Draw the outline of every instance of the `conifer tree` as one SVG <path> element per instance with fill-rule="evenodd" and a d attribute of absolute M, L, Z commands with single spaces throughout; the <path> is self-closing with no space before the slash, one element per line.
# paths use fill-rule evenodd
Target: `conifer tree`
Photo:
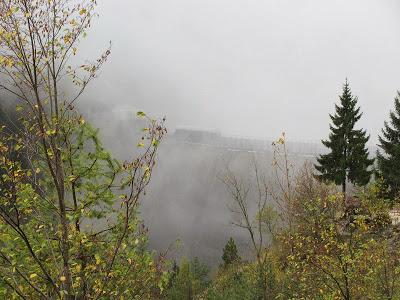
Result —
<path fill-rule="evenodd" d="M 329 153 L 321 156 L 317 159 L 318 163 L 315 167 L 321 174 L 317 176 L 321 181 L 333 182 L 338 185 L 342 185 L 342 191 L 345 195 L 348 182 L 361 186 L 365 185 L 369 182 L 372 172 L 369 167 L 373 164 L 373 160 L 369 158 L 369 153 L 366 147 L 369 137 L 364 129 L 355 129 L 355 125 L 360 119 L 362 115 L 360 109 L 357 105 L 358 98 L 352 95 L 347 78 L 340 99 L 340 104 L 335 106 L 335 114 L 330 116 L 332 123 L 330 127 L 331 132 L 328 140 L 322 140 L 323 145 L 330 149 Z"/>
<path fill-rule="evenodd" d="M 382 179 L 384 185 L 387 189 L 389 199 L 393 200 L 399 195 L 400 189 L 400 91 L 398 91 L 395 100 L 394 111 L 390 111 L 390 123 L 385 121 L 381 136 L 379 136 L 379 142 L 378 147 L 380 148 L 377 153 L 378 173 Z"/>
<path fill-rule="evenodd" d="M 233 238 L 231 237 L 228 241 L 223 250 L 223 254 L 222 257 L 223 261 L 223 265 L 226 267 L 227 265 L 231 264 L 240 260 L 240 257 L 239 257 L 237 248 Z"/>

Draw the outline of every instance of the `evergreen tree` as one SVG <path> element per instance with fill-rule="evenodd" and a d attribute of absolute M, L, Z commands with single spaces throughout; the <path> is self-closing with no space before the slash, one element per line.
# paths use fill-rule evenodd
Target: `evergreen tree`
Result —
<path fill-rule="evenodd" d="M 240 261 L 240 257 L 239 257 L 237 248 L 233 238 L 231 237 L 228 241 L 223 250 L 223 256 L 222 254 L 223 263 L 224 267 L 235 262 Z"/>
<path fill-rule="evenodd" d="M 389 199 L 393 200 L 399 195 L 400 189 L 400 93 L 398 90 L 395 100 L 395 110 L 390 112 L 390 123 L 385 121 L 381 136 L 379 136 L 379 142 L 378 147 L 380 148 L 377 153 L 378 173 L 382 180 L 385 187 L 387 187 L 387 195 Z"/>
<path fill-rule="evenodd" d="M 174 276 L 173 280 L 171 285 L 166 293 L 166 299 L 171 300 L 179 300 L 186 299 L 188 300 L 197 299 L 196 296 L 203 292 L 207 287 L 209 283 L 208 279 L 208 275 L 209 271 L 208 267 L 204 264 L 196 257 L 190 263 L 187 259 L 182 259 L 180 266 L 178 268 L 174 267 L 177 272 Z"/>
<path fill-rule="evenodd" d="M 354 128 L 356 123 L 360 120 L 362 114 L 357 106 L 358 98 L 352 95 L 347 78 L 340 99 L 340 105 L 335 105 L 335 115 L 330 115 L 332 122 L 330 126 L 331 132 L 328 140 L 321 141 L 326 147 L 330 149 L 330 153 L 321 156 L 317 159 L 318 163 L 315 167 L 320 172 L 319 179 L 323 181 L 333 182 L 338 185 L 342 185 L 342 191 L 345 195 L 348 181 L 354 184 L 361 186 L 365 185 L 369 182 L 372 172 L 369 167 L 373 164 L 373 160 L 369 159 L 369 153 L 366 147 L 369 137 L 364 130 Z"/>
<path fill-rule="evenodd" d="M 168 289 L 170 289 L 172 288 L 177 276 L 178 276 L 180 270 L 179 266 L 176 261 L 177 260 L 174 260 L 172 268 L 169 273 L 169 280 L 167 286 Z"/>
<path fill-rule="evenodd" d="M 8 106 L 7 100 L 0 97 L 0 126 L 5 126 L 5 128 L 8 133 L 12 133 L 16 128 L 18 121 L 16 116 L 14 112 L 9 109 Z"/>

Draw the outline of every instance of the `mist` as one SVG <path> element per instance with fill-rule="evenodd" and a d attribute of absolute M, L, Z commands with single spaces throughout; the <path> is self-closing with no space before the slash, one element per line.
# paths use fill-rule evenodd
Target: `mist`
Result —
<path fill-rule="evenodd" d="M 373 149 L 400 85 L 400 66 L 399 2 L 394 0 L 380 1 L 365 0 L 339 1 L 285 0 L 251 1 L 231 0 L 211 1 L 175 0 L 155 1 L 117 0 L 100 2 L 99 10 L 100 18 L 96 21 L 95 28 L 83 42 L 78 58 L 95 58 L 112 40 L 112 54 L 96 82 L 90 86 L 82 102 L 82 109 L 101 131 L 106 144 L 117 157 L 127 160 L 134 151 L 141 124 L 134 117 L 135 111 L 142 110 L 154 117 L 167 117 L 167 124 L 170 134 L 160 149 L 159 162 L 142 208 L 142 216 L 150 230 L 150 245 L 157 249 L 165 249 L 177 239 L 181 239 L 187 256 L 200 256 L 208 262 L 216 262 L 220 255 L 220 250 L 230 235 L 237 237 L 241 248 L 246 248 L 245 233 L 230 226 L 231 214 L 226 206 L 229 199 L 219 178 L 227 164 L 244 177 L 251 178 L 249 164 L 254 155 L 253 150 L 212 145 L 207 139 L 194 144 L 177 142 L 172 136 L 177 128 L 189 128 L 248 140 L 263 140 L 269 143 L 284 131 L 289 140 L 316 145 L 329 134 L 329 114 L 333 112 L 344 82 L 347 77 L 364 114 L 358 125 L 371 135 L 369 146 Z M 261 151 L 257 156 L 265 171 L 270 172 L 271 152 Z M 298 166 L 307 160 L 313 161 L 319 150 L 312 153 L 298 153 L 293 159 Z"/>
<path fill-rule="evenodd" d="M 347 77 L 365 115 L 359 123 L 369 131 L 373 144 L 392 105 L 396 90 L 400 87 L 398 66 L 400 58 L 397 54 L 400 47 L 399 20 L 397 16 L 400 4 L 396 0 L 308 1 L 191 1 L 130 1 L 117 0 L 113 1 L 100 1 L 100 17 L 84 44 L 80 57 L 93 58 L 112 41 L 112 55 L 109 62 L 104 68 L 100 77 L 87 96 L 92 101 L 139 108 L 158 116 L 167 115 L 170 130 L 180 125 L 199 128 L 216 129 L 228 134 L 261 138 L 278 136 L 283 129 L 290 137 L 311 140 L 319 140 L 328 134 L 328 113 L 332 113 L 343 83 Z"/>

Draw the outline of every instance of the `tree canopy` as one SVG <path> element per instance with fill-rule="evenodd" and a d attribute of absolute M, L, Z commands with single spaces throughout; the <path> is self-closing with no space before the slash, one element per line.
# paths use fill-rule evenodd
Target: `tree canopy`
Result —
<path fill-rule="evenodd" d="M 390 118 L 389 122 L 385 121 L 382 131 L 382 135 L 379 136 L 379 149 L 377 153 L 378 174 L 383 180 L 384 185 L 388 188 L 388 196 L 392 201 L 399 196 L 400 188 L 400 92 L 398 92 L 394 102 L 394 110 L 390 112 Z"/>
<path fill-rule="evenodd" d="M 314 166 L 320 174 L 318 176 L 321 180 L 331 182 L 342 186 L 342 193 L 346 192 L 347 183 L 350 182 L 356 185 L 363 186 L 369 183 L 372 171 L 369 167 L 373 164 L 373 160 L 369 158 L 369 152 L 366 146 L 369 137 L 364 129 L 355 129 L 356 123 L 362 118 L 361 108 L 357 107 L 358 98 L 352 95 L 350 88 L 349 83 L 346 79 L 340 99 L 340 104 L 335 106 L 335 114 L 330 116 L 332 123 L 330 127 L 331 132 L 328 139 L 321 142 L 329 149 L 330 153 L 321 155 L 317 160 L 319 162 Z"/>
<path fill-rule="evenodd" d="M 153 120 L 142 112 L 138 112 L 138 117 L 145 119 L 148 125 L 143 131 L 143 135 L 131 161 L 121 162 L 114 159 L 104 148 L 95 130 L 76 109 L 75 105 L 110 54 L 109 48 L 97 59 L 90 63 L 72 66 L 70 58 L 77 53 L 79 42 L 86 35 L 95 14 L 96 1 L 50 0 L 27 1 L 23 0 L 0 1 L 0 89 L 14 97 L 18 103 L 16 112 L 21 124 L 19 130 L 11 130 L 7 124 L 0 129 L 0 166 L 1 182 L 0 205 L 0 293 L 2 298 L 43 299 L 107 299 L 111 298 L 152 299 L 160 293 L 163 287 L 164 274 L 161 260 L 156 261 L 146 247 L 147 236 L 137 212 L 141 197 L 150 181 L 158 147 L 166 131 L 161 120 Z M 68 91 L 62 88 L 64 83 L 70 81 L 75 87 Z"/>

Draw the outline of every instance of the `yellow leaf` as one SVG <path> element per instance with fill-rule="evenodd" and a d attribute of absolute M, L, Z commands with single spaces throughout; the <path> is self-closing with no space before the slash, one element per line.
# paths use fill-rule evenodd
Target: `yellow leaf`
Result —
<path fill-rule="evenodd" d="M 75 269 L 77 270 L 75 271 L 79 273 L 81 270 L 81 265 L 78 264 Z"/>
<path fill-rule="evenodd" d="M 34 273 L 33 273 L 28 277 L 31 279 L 33 279 L 37 277 L 38 275 Z"/>
<path fill-rule="evenodd" d="M 66 279 L 66 277 L 65 276 L 61 276 L 60 279 L 60 281 L 64 282 Z"/>
<path fill-rule="evenodd" d="M 96 265 L 99 265 L 101 263 L 101 259 L 99 254 L 95 254 Z"/>

